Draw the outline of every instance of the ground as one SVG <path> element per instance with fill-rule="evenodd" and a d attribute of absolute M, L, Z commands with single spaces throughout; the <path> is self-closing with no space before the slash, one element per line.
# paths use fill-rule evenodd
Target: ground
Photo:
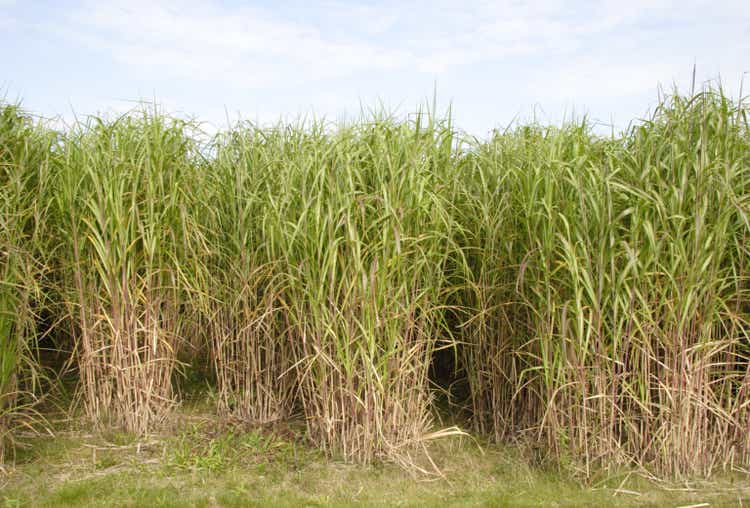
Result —
<path fill-rule="evenodd" d="M 80 418 L 50 422 L 54 435 L 22 433 L 14 464 L 8 465 L 0 475 L 0 507 L 29 506 L 237 507 L 252 506 L 676 506 L 750 506 L 750 477 L 737 474 L 694 484 L 655 483 L 635 474 L 605 477 L 586 482 L 574 481 L 567 473 L 531 465 L 518 448 L 481 443 L 471 438 L 451 438 L 432 443 L 428 450 L 443 476 L 410 473 L 395 465 L 354 466 L 323 457 L 304 441 L 301 427 L 293 424 L 264 429 L 252 429 L 230 424 L 219 424 L 211 414 L 183 406 L 169 430 L 143 440 L 115 432 L 98 433 L 86 428 Z"/>

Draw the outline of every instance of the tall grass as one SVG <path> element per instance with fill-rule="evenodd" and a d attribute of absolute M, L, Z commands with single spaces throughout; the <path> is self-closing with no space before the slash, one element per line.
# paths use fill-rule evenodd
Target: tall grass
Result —
<path fill-rule="evenodd" d="M 214 372 L 219 414 L 262 426 L 303 413 L 309 439 L 330 455 L 365 463 L 386 458 L 415 467 L 414 452 L 429 438 L 460 431 L 434 432 L 435 389 L 450 387 L 434 365 L 441 349 L 455 357 L 456 373 L 469 387 L 467 404 L 475 430 L 499 440 L 523 440 L 587 478 L 602 470 L 637 466 L 657 474 L 694 477 L 750 461 L 747 237 L 749 228 L 750 142 L 745 107 L 713 88 L 689 97 L 673 95 L 650 117 L 617 136 L 596 136 L 585 121 L 554 127 L 520 125 L 482 141 L 463 139 L 449 119 L 421 113 L 402 121 L 374 113 L 351 123 L 282 125 L 266 129 L 239 123 L 206 143 L 192 124 L 142 109 L 115 120 L 90 119 L 56 136 L 34 126 L 13 108 L 3 109 L 0 238 L 0 396 L 7 415 L 35 372 L 34 340 L 47 325 L 37 315 L 48 300 L 55 300 L 52 334 L 71 336 L 80 376 L 79 391 L 88 417 L 102 427 L 114 425 L 143 434 L 161 425 L 177 400 L 173 386 L 181 357 Z"/>
<path fill-rule="evenodd" d="M 419 117 L 416 124 L 400 124 L 380 117 L 328 133 L 323 124 L 263 130 L 240 126 L 219 140 L 209 178 L 207 243 L 215 254 L 209 260 L 210 338 L 222 406 L 251 421 L 266 421 L 290 414 L 294 393 L 306 415 L 309 435 L 324 451 L 366 463 L 377 457 L 404 457 L 400 449 L 418 443 L 430 426 L 430 399 L 427 375 L 432 353 L 444 330 L 442 309 L 447 265 L 459 248 L 453 243 L 447 190 L 458 183 L 451 180 L 453 135 L 449 128 Z"/>
<path fill-rule="evenodd" d="M 186 136 L 189 125 L 146 109 L 110 122 L 95 118 L 66 135 L 56 177 L 56 207 L 60 230 L 60 268 L 61 292 L 68 311 L 69 324 L 76 339 L 81 393 L 86 413 L 97 424 L 114 424 L 132 432 L 144 433 L 162 423 L 173 404 L 172 376 L 182 337 L 182 272 L 186 265 L 186 234 L 190 197 L 196 167 L 190 162 L 195 153 L 193 140 Z"/>
<path fill-rule="evenodd" d="M 289 281 L 286 301 L 296 337 L 299 391 L 307 418 L 309 435 L 328 453 L 342 453 L 347 459 L 368 462 L 378 457 L 407 457 L 403 450 L 418 444 L 430 427 L 430 393 L 427 374 L 434 349 L 446 332 L 443 309 L 448 267 L 459 250 L 453 240 L 449 195 L 457 181 L 452 179 L 452 130 L 419 115 L 413 124 L 397 124 L 383 118 L 340 129 L 330 137 L 315 136 L 291 141 L 302 144 L 281 163 L 286 172 L 281 179 L 289 189 L 276 203 L 268 219 L 279 221 L 271 227 L 280 233 L 271 245 L 287 270 Z"/>
<path fill-rule="evenodd" d="M 37 326 L 38 314 L 45 303 L 42 288 L 47 276 L 45 229 L 47 187 L 50 151 L 55 135 L 36 124 L 16 106 L 0 103 L 0 465 L 8 441 L 12 439 L 11 429 L 28 422 L 29 410 L 34 402 L 42 375 L 38 359 L 38 339 L 41 332 Z"/>
<path fill-rule="evenodd" d="M 472 163 L 481 179 L 498 185 L 479 185 L 482 193 L 473 205 L 478 247 L 469 299 L 477 317 L 469 321 L 471 347 L 467 356 L 478 428 L 492 430 L 498 438 L 521 432 L 541 441 L 545 450 L 558 458 L 572 457 L 586 476 L 595 468 L 639 464 L 650 470 L 681 476 L 710 473 L 715 467 L 748 462 L 746 399 L 748 376 L 747 238 L 748 230 L 749 141 L 745 112 L 711 89 L 688 99 L 675 95 L 646 122 L 634 126 L 620 139 L 599 139 L 589 133 L 584 124 L 557 129 L 522 128 L 480 147 Z M 502 212 L 490 206 L 491 201 L 502 203 Z"/>
<path fill-rule="evenodd" d="M 269 248 L 273 233 L 269 229 L 271 205 L 287 191 L 278 161 L 284 146 L 282 132 L 265 132 L 250 126 L 239 125 L 233 130 L 215 137 L 210 148 L 214 155 L 204 174 L 197 201 L 198 221 L 193 231 L 193 267 L 191 281 L 193 305 L 197 310 L 199 338 L 207 344 L 217 383 L 220 411 L 254 424 L 268 424 L 286 418 L 291 414 L 296 383 L 290 372 L 294 364 L 294 347 L 288 313 L 285 309 L 283 295 L 287 281 L 281 260 L 271 255 Z"/>

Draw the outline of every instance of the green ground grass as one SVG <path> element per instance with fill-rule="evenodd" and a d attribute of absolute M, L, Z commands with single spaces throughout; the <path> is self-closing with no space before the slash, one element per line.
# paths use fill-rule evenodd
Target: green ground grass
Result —
<path fill-rule="evenodd" d="M 466 438 L 437 440 L 428 451 L 445 477 L 413 476 L 395 465 L 357 466 L 326 459 L 303 439 L 303 424 L 256 430 L 225 424 L 219 425 L 209 413 L 195 407 L 183 407 L 176 415 L 169 431 L 140 440 L 127 434 L 90 432 L 77 418 L 53 423 L 55 434 L 22 434 L 14 463 L 0 479 L 0 506 L 102 506 L 195 507 L 288 506 L 735 506 L 750 505 L 750 484 L 745 476 L 725 477 L 702 483 L 678 484 L 655 483 L 635 474 L 604 478 L 585 484 L 574 482 L 567 473 L 530 464 L 521 450 L 478 443 Z"/>

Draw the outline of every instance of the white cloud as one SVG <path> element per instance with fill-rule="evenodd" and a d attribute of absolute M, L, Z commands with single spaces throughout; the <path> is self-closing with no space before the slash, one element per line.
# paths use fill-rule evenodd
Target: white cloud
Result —
<path fill-rule="evenodd" d="M 7 10 L 22 22 L 30 40 L 54 41 L 70 55 L 80 54 L 80 81 L 94 80 L 100 88 L 76 90 L 74 76 L 60 95 L 73 93 L 97 108 L 115 100 L 109 96 L 132 97 L 146 91 L 217 123 L 225 122 L 223 104 L 264 121 L 313 110 L 320 115 L 358 114 L 360 97 L 366 102 L 382 97 L 389 103 L 410 107 L 438 86 L 440 98 L 455 97 L 466 122 L 504 122 L 510 118 L 489 118 L 544 103 L 550 111 L 570 102 L 585 106 L 593 103 L 615 108 L 627 101 L 642 113 L 659 82 L 668 87 L 676 75 L 684 76 L 696 60 L 701 75 L 721 73 L 732 81 L 750 49 L 750 15 L 739 0 L 729 0 L 719 9 L 707 0 L 634 0 L 625 9 L 619 0 L 597 2 L 486 0 L 461 3 L 450 0 L 383 0 L 368 3 L 339 0 L 260 6 L 256 3 L 189 0 L 84 0 L 76 6 L 53 7 L 43 16 Z M 95 67 L 122 69 L 115 76 L 85 74 Z M 0 0 L 0 6 L 10 5 L 13 0 Z"/>
<path fill-rule="evenodd" d="M 243 8 L 230 11 L 211 4 L 165 0 L 157 2 L 137 1 L 87 2 L 81 10 L 71 13 L 66 34 L 92 47 L 110 53 L 116 61 L 148 71 L 158 71 L 160 75 L 182 78 L 233 81 L 240 87 L 274 85 L 299 76 L 309 80 L 346 76 L 360 70 L 386 71 L 406 66 L 414 58 L 409 52 L 356 39 L 344 41 L 331 40 L 315 26 L 276 19 L 267 12 L 257 8 Z"/>
<path fill-rule="evenodd" d="M 404 69 L 439 75 L 459 66 L 513 56 L 575 49 L 578 38 L 594 30 L 583 23 L 567 19 L 563 2 L 481 2 L 468 6 L 439 2 L 427 4 L 416 3 L 375 7 L 335 3 L 327 4 L 325 17 L 330 17 L 337 26 L 333 34 L 322 28 L 320 19 L 302 23 L 278 17 L 263 9 L 248 7 L 230 9 L 214 3 L 134 0 L 117 0 L 113 2 L 85 2 L 82 8 L 70 13 L 65 33 L 90 46 L 110 53 L 118 62 L 164 75 L 182 78 L 237 81 L 238 86 L 268 86 L 299 78 L 314 80 L 349 76 L 361 71 L 382 72 Z M 401 25 L 399 32 L 392 29 L 397 25 Z"/>
<path fill-rule="evenodd" d="M 10 15 L 7 11 L 10 11 L 10 8 L 16 6 L 16 0 L 0 0 L 0 9 L 7 10 L 4 12 L 0 11 L 0 29 L 9 30 L 17 25 L 17 20 L 14 16 Z"/>
<path fill-rule="evenodd" d="M 629 27 L 632 36 L 639 37 L 646 28 L 636 26 L 644 20 L 652 25 L 678 18 L 696 18 L 705 8 L 705 2 L 684 2 L 677 11 L 668 0 L 639 0 L 625 9 L 618 0 L 611 0 L 592 6 L 555 0 L 540 2 L 520 2 L 516 0 L 484 1 L 462 4 L 443 0 L 361 5 L 335 0 L 316 7 L 316 15 L 301 21 L 258 7 L 227 7 L 214 2 L 163 0 L 118 0 L 107 2 L 86 0 L 81 8 L 70 13 L 66 34 L 110 54 L 117 62 L 162 76 L 195 80 L 221 80 L 243 87 L 277 86 L 301 80 L 311 81 L 352 76 L 362 72 L 416 71 L 437 76 L 450 72 L 458 67 L 522 56 L 568 55 L 588 51 L 619 29 Z"/>

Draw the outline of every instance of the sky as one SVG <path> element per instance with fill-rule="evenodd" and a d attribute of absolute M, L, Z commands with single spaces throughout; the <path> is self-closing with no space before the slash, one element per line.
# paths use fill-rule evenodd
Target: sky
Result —
<path fill-rule="evenodd" d="M 516 121 L 555 123 L 584 114 L 605 128 L 624 129 L 631 120 L 645 117 L 657 102 L 659 89 L 689 91 L 695 65 L 698 86 L 719 79 L 729 94 L 738 97 L 743 76 L 750 82 L 750 9 L 745 0 L 683 1 L 642 0 L 588 1 L 390 1 L 364 2 L 337 0 L 315 1 L 80 0 L 74 1 L 0 0 L 0 95 L 41 116 L 70 119 L 91 114 L 126 112 L 139 100 L 157 101 L 165 111 L 205 121 L 208 128 L 220 128 L 240 118 L 266 124 L 313 115 L 331 120 L 357 118 L 363 107 L 379 107 L 404 116 L 435 96 L 441 112 L 451 106 L 456 126 L 478 137 Z"/>

